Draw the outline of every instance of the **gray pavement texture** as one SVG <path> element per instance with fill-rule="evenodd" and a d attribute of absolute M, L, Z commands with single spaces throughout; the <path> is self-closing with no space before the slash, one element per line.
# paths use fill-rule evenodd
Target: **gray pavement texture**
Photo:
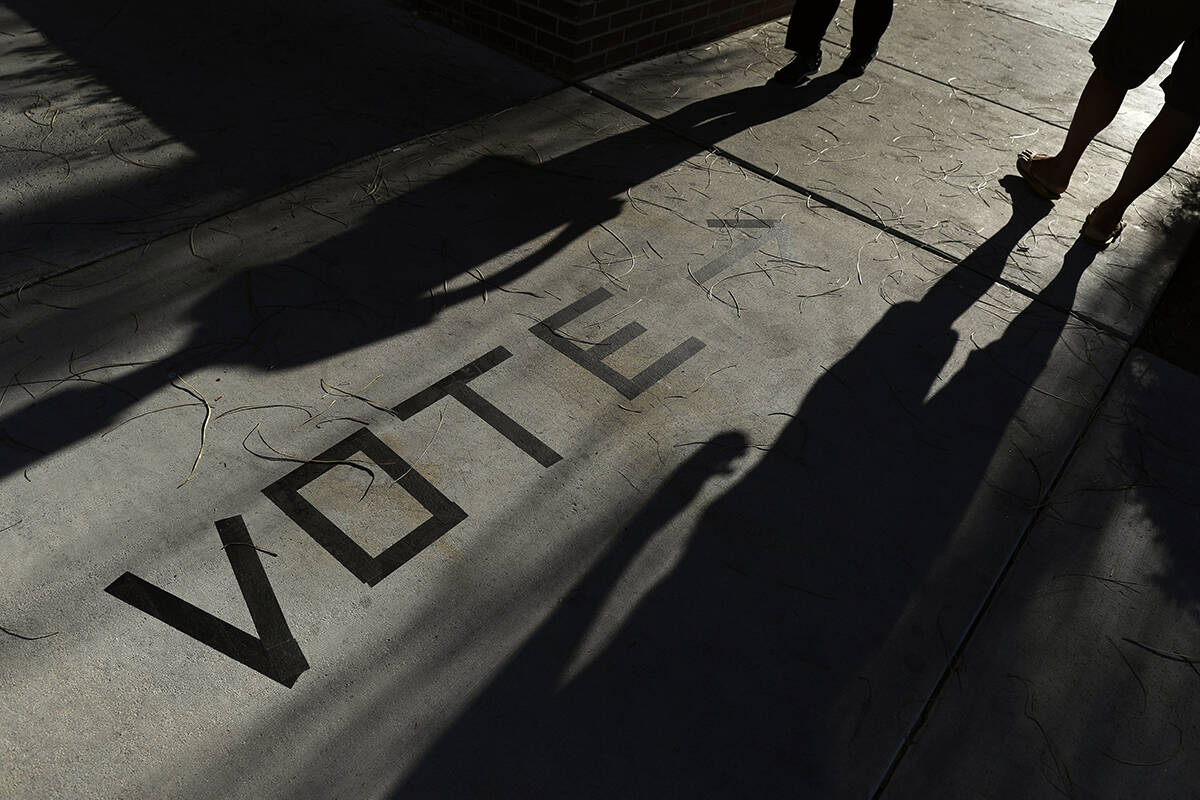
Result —
<path fill-rule="evenodd" d="M 0 115 L 5 133 L 0 152 L 0 251 L 4 256 L 0 289 L 9 290 L 194 225 L 233 208 L 298 185 L 351 160 L 558 88 L 557 82 L 441 29 L 418 23 L 412 14 L 385 0 L 154 3 L 143 0 L 11 0 L 0 5 Z"/>
<path fill-rule="evenodd" d="M 763 84 L 786 56 L 780 21 L 567 87 L 379 2 L 250 14 L 123 3 L 2 5 L 5 224 L 0 389 L 0 797 L 803 797 L 892 798 L 1190 797 L 1197 782 L 1197 480 L 1200 379 L 1133 346 L 1195 229 L 1196 148 L 1136 206 L 1121 245 L 1101 253 L 1074 240 L 1082 217 L 1112 184 L 1159 99 L 1154 84 L 1138 89 L 1057 205 L 1037 199 L 1014 173 L 1016 150 L 1055 148 L 1088 71 L 1087 43 L 1107 15 L 1107 4 L 902 0 L 878 60 L 860 80 L 836 76 L 850 6 L 826 39 L 827 72 L 795 90 Z M 227 62 L 203 43 L 213 36 L 238 39 Z"/>

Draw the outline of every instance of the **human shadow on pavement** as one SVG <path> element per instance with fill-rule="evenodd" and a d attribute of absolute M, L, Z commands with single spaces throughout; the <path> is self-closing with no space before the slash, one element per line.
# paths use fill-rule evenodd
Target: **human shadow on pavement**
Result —
<path fill-rule="evenodd" d="M 866 665 L 892 637 L 906 637 L 896 627 L 983 481 L 1003 434 L 1050 357 L 1069 317 L 1034 301 L 1014 316 L 998 340 L 975 349 L 955 375 L 942 374 L 959 337 L 951 325 L 985 295 L 1018 242 L 1051 208 L 1010 176 L 1002 182 L 1013 197 L 1013 215 L 1002 228 L 915 301 L 896 302 L 844 358 L 829 367 L 799 402 L 792 420 L 757 464 L 703 512 L 675 568 L 638 601 L 608 645 L 567 682 L 563 676 L 618 569 L 653 532 L 639 514 L 564 603 L 556 609 L 395 790 L 394 797 L 868 797 L 887 764 L 855 761 L 854 740 L 880 724 L 876 712 L 896 726 L 896 696 L 876 686 L 875 702 L 892 703 L 884 712 L 872 707 Z M 1061 270 L 1041 294 L 1069 299 L 1096 251 L 1079 243 L 1066 253 Z M 897 685 L 921 696 L 933 687 L 911 688 L 932 653 L 910 652 L 905 663 L 888 662 Z"/>
<path fill-rule="evenodd" d="M 492 286 L 507 284 L 546 263 L 575 240 L 621 212 L 625 190 L 684 162 L 708 148 L 648 125 L 602 139 L 536 165 L 505 157 L 481 157 L 457 171 L 404 194 L 372 211 L 363 223 L 296 256 L 246 270 L 225 281 L 190 309 L 191 339 L 173 355 L 88 388 L 61 388 L 0 420 L 0 472 L 5 475 L 113 423 L 124 409 L 167 383 L 170 375 L 218 364 L 242 365 L 265 370 L 303 365 L 424 326 L 444 307 L 482 296 Z M 815 103 L 845 81 L 834 73 L 795 89 L 758 86 L 696 101 L 662 120 L 674 129 L 695 132 L 698 141 L 714 141 Z M 443 290 L 448 280 L 519 249 L 548 234 L 551 238 L 482 282 L 454 291 Z M 24 332 L 36 341 L 38 330 Z"/>

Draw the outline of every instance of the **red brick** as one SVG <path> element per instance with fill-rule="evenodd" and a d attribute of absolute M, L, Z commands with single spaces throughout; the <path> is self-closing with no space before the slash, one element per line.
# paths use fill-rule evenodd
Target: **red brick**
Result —
<path fill-rule="evenodd" d="M 536 42 L 538 46 L 554 54 L 569 56 L 574 54 L 578 44 L 552 33 L 545 31 L 539 31 L 536 36 Z"/>
<path fill-rule="evenodd" d="M 606 64 L 610 65 L 618 63 L 626 63 L 634 57 L 637 53 L 637 48 L 635 43 L 629 43 L 613 49 L 606 53 Z"/>
<path fill-rule="evenodd" d="M 614 29 L 637 23 L 641 18 L 641 8 L 633 7 L 613 14 L 609 16 L 610 22 L 610 27 Z"/>
<path fill-rule="evenodd" d="M 669 42 L 668 36 L 666 32 L 662 32 L 638 39 L 634 44 L 636 45 L 636 51 L 639 55 L 647 53 L 653 50 L 660 49 L 666 46 Z"/>
<path fill-rule="evenodd" d="M 577 41 L 582 42 L 593 38 L 610 30 L 610 18 L 602 18 L 600 19 L 591 19 L 584 21 L 574 23 L 570 28 L 560 28 L 564 35 L 569 35 Z"/>
<path fill-rule="evenodd" d="M 542 31 L 546 31 L 554 33 L 558 30 L 559 20 L 558 18 L 536 8 L 526 5 L 522 5 L 518 10 L 518 18 L 523 21 Z"/>
<path fill-rule="evenodd" d="M 679 12 L 674 12 L 653 20 L 653 30 L 657 32 L 660 31 L 665 31 L 675 27 L 687 21 L 692 16 Z"/>
<path fill-rule="evenodd" d="M 524 37 L 526 34 L 533 35 L 529 25 L 514 17 L 503 14 L 499 14 L 497 20 L 495 28 L 516 37 Z"/>
<path fill-rule="evenodd" d="M 632 6 L 636 7 L 639 0 L 597 0 L 592 4 L 594 9 L 593 15 L 596 17 L 607 16 L 628 9 Z"/>
<path fill-rule="evenodd" d="M 786 15 L 792 8 L 793 0 L 412 0 L 423 15 L 567 77 L 580 77 L 634 60 L 716 38 L 750 26 Z"/>
<path fill-rule="evenodd" d="M 641 18 L 648 20 L 663 15 L 671 10 L 671 0 L 650 0 L 647 2 L 642 2 L 641 7 L 642 13 Z"/>
<path fill-rule="evenodd" d="M 573 77 L 582 77 L 594 74 L 602 70 L 605 66 L 607 62 L 605 54 L 600 54 L 587 57 L 574 62 L 569 73 Z"/>
<path fill-rule="evenodd" d="M 606 52 L 621 44 L 625 41 L 625 30 L 618 30 L 593 39 L 589 43 L 589 52 L 595 53 Z"/>

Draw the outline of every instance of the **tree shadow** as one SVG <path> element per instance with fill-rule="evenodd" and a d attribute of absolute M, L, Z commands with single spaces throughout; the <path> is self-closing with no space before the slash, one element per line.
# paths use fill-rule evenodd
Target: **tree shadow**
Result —
<path fill-rule="evenodd" d="M 1050 209 L 1010 176 L 1002 182 L 1013 195 L 1013 217 L 989 240 L 941 278 L 920 300 L 895 303 L 854 348 L 815 382 L 776 442 L 740 481 L 705 510 L 673 572 L 640 598 L 606 648 L 567 681 L 564 674 L 603 594 L 614 586 L 612 561 L 654 532 L 632 526 L 578 586 L 587 603 L 559 607 L 395 791 L 394 797 L 462 797 L 863 796 L 887 765 L 855 762 L 854 740 L 879 721 L 866 715 L 862 670 L 888 639 L 982 483 L 1002 435 L 1045 365 L 1069 318 L 1035 301 L 1016 315 L 997 340 L 973 351 L 953 377 L 942 374 L 958 338 L 951 325 L 984 296 L 1015 246 Z M 1096 251 L 1077 243 L 1043 295 L 1069 299 Z M 897 712 L 895 698 L 875 697 L 888 714 Z"/>
<path fill-rule="evenodd" d="M 1180 199 L 1179 205 L 1169 214 L 1173 230 L 1168 229 L 1163 238 L 1165 244 L 1169 237 L 1187 235 L 1191 239 L 1179 258 L 1176 269 L 1169 279 L 1138 338 L 1137 345 L 1194 374 L 1200 374 L 1200 233 L 1193 230 L 1189 224 L 1200 218 L 1200 179 L 1193 179 Z"/>
<path fill-rule="evenodd" d="M 707 148 L 646 124 L 534 165 L 504 157 L 484 157 L 373 210 L 361 224 L 296 256 L 240 272 L 200 300 L 187 315 L 194 333 L 173 355 L 130 371 L 99 386 L 60 388 L 0 420 L 0 475 L 11 473 L 113 423 L 123 410 L 166 384 L 171 373 L 187 373 L 212 365 L 241 365 L 264 370 L 305 365 L 427 325 L 442 308 L 481 296 L 489 286 L 483 283 L 454 291 L 441 291 L 447 280 L 551 233 L 550 240 L 489 278 L 492 285 L 509 283 L 548 262 L 575 240 L 621 212 L 625 190 L 666 171 Z M 834 73 L 794 89 L 757 86 L 697 101 L 663 119 L 675 129 L 697 132 L 697 139 L 716 140 L 815 103 L 845 82 Z M 34 341 L 43 333 L 33 329 L 25 334 Z"/>

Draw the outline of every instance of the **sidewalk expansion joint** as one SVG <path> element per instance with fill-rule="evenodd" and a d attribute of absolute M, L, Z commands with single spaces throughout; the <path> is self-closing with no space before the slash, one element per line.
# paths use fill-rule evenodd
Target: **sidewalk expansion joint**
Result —
<path fill-rule="evenodd" d="M 877 57 L 876 61 L 921 79 L 947 88 L 954 92 L 965 95 L 996 107 L 1013 112 L 1064 132 L 1069 129 L 1066 125 L 1048 120 L 1019 108 L 955 85 L 948 80 L 941 80 L 922 73 L 905 66 Z M 1128 156 L 1133 155 L 1131 150 L 1108 141 L 1099 135 L 1094 142 Z M 1177 174 L 1193 179 L 1199 175 L 1176 165 L 1169 168 L 1169 174 Z M 832 46 L 843 48 L 841 44 L 826 38 L 822 40 Z"/>
<path fill-rule="evenodd" d="M 964 5 L 980 9 L 992 13 L 1052 31 L 1067 36 L 1084 41 L 1089 41 L 1087 38 L 1055 26 L 1029 19 L 995 7 L 990 5 L 970 0 L 958 0 Z"/>
<path fill-rule="evenodd" d="M 542 92 L 514 102 L 509 106 L 407 139 L 333 165 L 304 177 L 231 203 L 212 212 L 204 212 L 200 218 L 177 226 L 154 232 L 146 239 L 139 240 L 127 245 L 119 245 L 109 251 L 87 257 L 86 261 L 68 266 L 58 266 L 57 270 L 16 285 L 0 286 L 0 298 L 17 295 L 25 290 L 96 265 L 102 262 L 151 245 L 231 214 L 236 213 L 354 167 L 388 155 L 408 145 L 472 126 L 480 120 L 494 117 L 543 99 L 568 87 L 567 83 L 557 79 L 559 84 Z"/>
<path fill-rule="evenodd" d="M 926 243 L 913 235 L 888 225 L 877 215 L 871 216 L 819 192 L 779 176 L 775 171 L 767 170 L 716 145 L 695 138 L 662 122 L 650 115 L 582 81 L 572 83 L 578 89 L 646 122 L 723 157 L 742 168 L 782 188 L 809 198 L 844 215 L 855 219 L 953 265 L 958 265 L 961 259 L 937 246 Z M 1132 343 L 1133 339 L 1127 334 L 1091 315 L 1045 302 L 1035 293 L 1004 277 L 983 275 L 987 279 L 1035 302 L 1066 315 L 1126 343 Z"/>

